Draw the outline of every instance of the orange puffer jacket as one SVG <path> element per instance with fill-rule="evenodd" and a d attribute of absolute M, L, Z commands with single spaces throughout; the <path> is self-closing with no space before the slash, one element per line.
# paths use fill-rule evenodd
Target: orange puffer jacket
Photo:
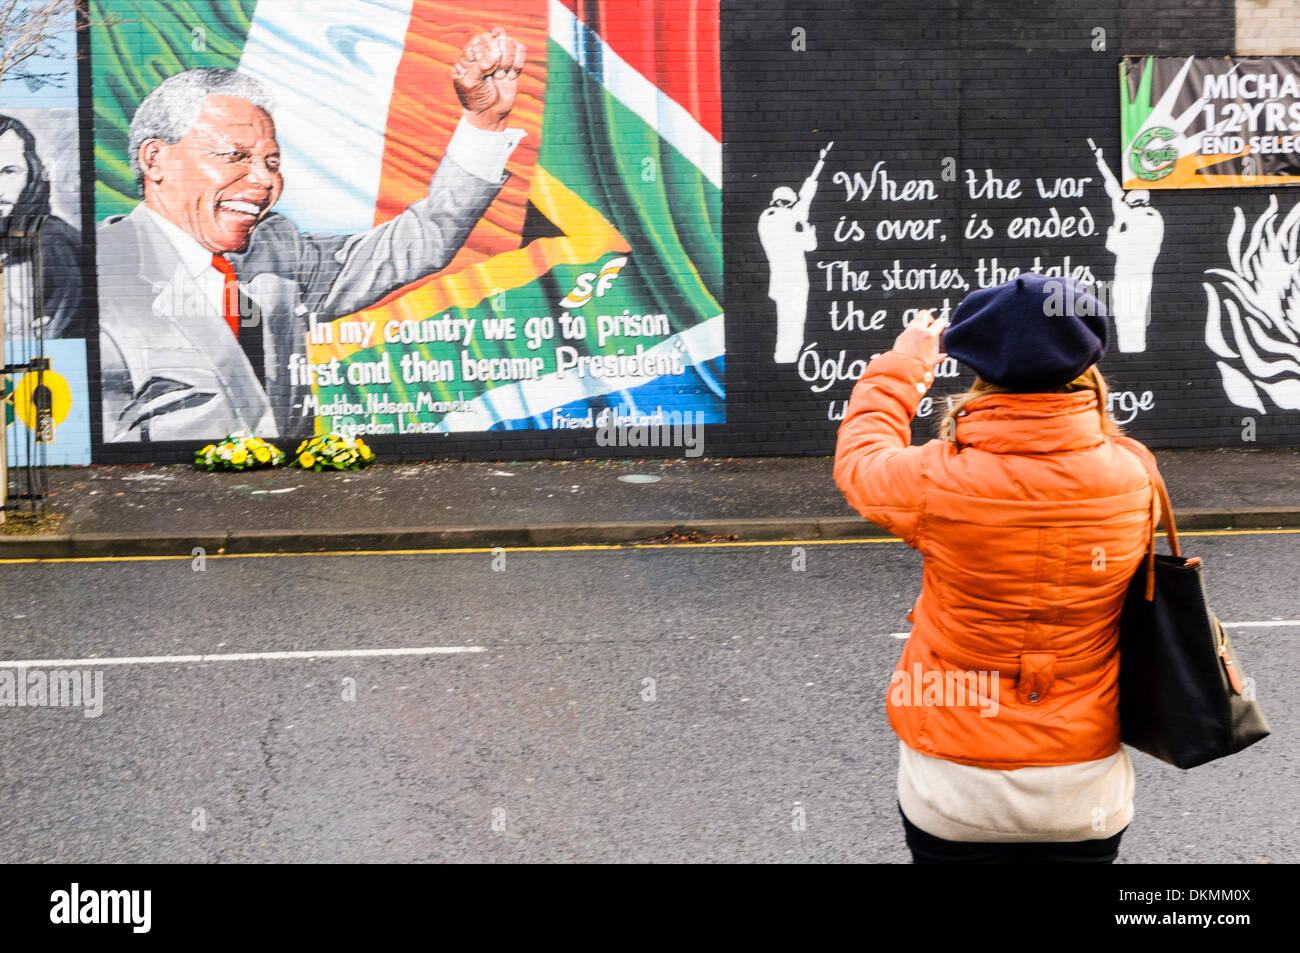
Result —
<path fill-rule="evenodd" d="M 919 359 L 891 351 L 874 358 L 854 388 L 839 434 L 833 476 L 853 508 L 924 554 L 922 593 L 908 617 L 914 624 L 889 688 L 889 721 L 901 740 L 916 751 L 964 764 L 1001 769 L 1085 762 L 1113 755 L 1120 747 L 1118 711 L 1118 621 L 1128 584 L 1139 564 L 1159 506 L 1139 454 L 1155 462 L 1143 444 L 1103 434 L 1096 394 L 990 394 L 972 400 L 956 423 L 956 443 L 937 439 L 911 447 L 909 423 L 933 379 L 932 368 Z"/>

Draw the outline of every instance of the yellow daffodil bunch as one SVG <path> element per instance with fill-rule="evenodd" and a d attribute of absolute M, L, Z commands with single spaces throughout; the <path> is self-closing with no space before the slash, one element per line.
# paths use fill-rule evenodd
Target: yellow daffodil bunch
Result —
<path fill-rule="evenodd" d="M 218 443 L 208 445 L 195 452 L 195 465 L 206 470 L 243 470 L 276 466 L 285 462 L 286 455 L 271 443 L 250 434 L 240 432 L 226 437 Z"/>
<path fill-rule="evenodd" d="M 361 438 L 348 437 L 336 432 L 332 432 L 303 441 L 295 453 L 295 463 L 304 469 L 310 469 L 318 472 L 324 469 L 347 470 L 357 470 L 374 462 L 375 454 Z"/>

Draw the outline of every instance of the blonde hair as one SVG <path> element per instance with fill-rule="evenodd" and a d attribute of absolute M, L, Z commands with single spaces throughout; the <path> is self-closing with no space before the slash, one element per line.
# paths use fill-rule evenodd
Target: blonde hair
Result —
<path fill-rule="evenodd" d="M 1087 390 L 1093 392 L 1097 398 L 1102 431 L 1108 438 L 1123 435 L 1123 430 L 1108 411 L 1109 389 L 1107 381 L 1094 364 L 1067 385 L 1041 392 L 1046 393 L 1069 393 Z M 991 394 L 1022 393 L 1002 386 L 990 383 L 977 376 L 970 390 L 952 399 L 948 409 L 938 421 L 938 434 L 941 439 L 961 445 L 956 439 L 957 417 L 962 414 L 969 403 L 979 397 Z"/>

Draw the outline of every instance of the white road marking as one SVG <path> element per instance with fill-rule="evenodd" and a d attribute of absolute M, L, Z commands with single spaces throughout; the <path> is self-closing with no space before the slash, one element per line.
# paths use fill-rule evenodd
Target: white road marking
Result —
<path fill-rule="evenodd" d="M 309 659 L 404 657 L 480 653 L 487 651 L 486 646 L 447 646 L 329 650 L 314 650 L 158 656 L 116 657 L 65 659 L 34 659 L 0 660 L 0 668 L 88 668 L 108 666 L 166 664 L 190 664 L 216 662 L 294 660 Z M 1300 627 L 1300 620 L 1268 620 L 1264 621 L 1223 622 L 1224 628 L 1271 627 Z M 887 637 L 903 640 L 910 636 L 910 632 L 891 632 Z"/>
<path fill-rule="evenodd" d="M 1300 620 L 1269 620 L 1265 621 L 1221 622 L 1224 628 L 1270 627 L 1300 627 Z M 909 638 L 911 632 L 893 632 L 885 634 L 889 637 L 901 640 Z"/>
<path fill-rule="evenodd" d="M 342 650 L 318 650 L 160 656 L 11 660 L 0 661 L 0 668 L 24 667 L 31 668 L 90 668 L 114 665 L 187 664 L 213 662 L 311 659 L 441 655 L 485 652 L 485 646 L 437 646 L 429 647 L 356 649 Z"/>
<path fill-rule="evenodd" d="M 1226 628 L 1249 627 L 1287 627 L 1300 626 L 1300 620 L 1271 620 L 1267 621 L 1226 622 L 1220 623 Z"/>

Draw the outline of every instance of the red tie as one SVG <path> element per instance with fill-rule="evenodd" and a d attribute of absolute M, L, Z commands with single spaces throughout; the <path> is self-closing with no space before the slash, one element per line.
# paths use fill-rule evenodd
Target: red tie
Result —
<path fill-rule="evenodd" d="M 236 275 L 233 267 L 221 254 L 214 254 L 212 258 L 212 267 L 223 274 L 224 280 L 224 292 L 223 296 L 224 312 L 224 318 L 234 335 L 238 338 L 240 324 L 239 301 L 239 295 Z"/>

